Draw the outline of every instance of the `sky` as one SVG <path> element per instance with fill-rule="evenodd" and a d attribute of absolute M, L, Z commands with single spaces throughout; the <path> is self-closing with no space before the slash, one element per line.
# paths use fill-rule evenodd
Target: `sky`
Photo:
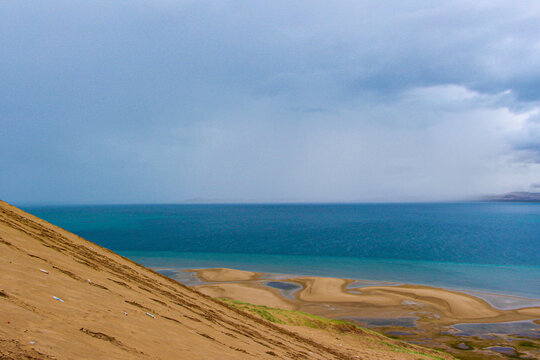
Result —
<path fill-rule="evenodd" d="M 155 0 L 151 1 L 1 0 L 0 5 L 0 199 L 17 204 L 173 203 L 191 200 L 257 202 L 334 202 L 455 201 L 514 191 L 540 191 L 540 1 L 351 1 Z"/>

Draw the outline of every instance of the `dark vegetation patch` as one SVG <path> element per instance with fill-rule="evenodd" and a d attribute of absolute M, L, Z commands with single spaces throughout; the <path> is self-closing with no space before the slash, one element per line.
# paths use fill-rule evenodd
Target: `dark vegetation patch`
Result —
<path fill-rule="evenodd" d="M 533 342 L 531 341 L 521 341 L 517 344 L 520 346 L 525 347 L 535 348 L 539 348 L 539 346 Z"/>

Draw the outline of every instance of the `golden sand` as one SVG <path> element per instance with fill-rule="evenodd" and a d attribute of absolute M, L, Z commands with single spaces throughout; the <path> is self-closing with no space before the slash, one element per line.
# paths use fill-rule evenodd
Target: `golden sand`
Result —
<path fill-rule="evenodd" d="M 262 280 L 256 280 L 265 274 L 249 273 L 251 278 L 246 280 L 246 276 L 233 277 L 227 276 L 223 277 L 213 276 L 212 281 L 221 283 L 209 285 L 197 285 L 196 289 L 211 296 L 222 297 L 263 305 L 314 312 L 327 317 L 345 316 L 386 316 L 390 313 L 396 315 L 406 315 L 412 310 L 420 310 L 436 314 L 439 324 L 449 324 L 467 322 L 498 322 L 536 319 L 540 317 L 540 307 L 533 307 L 511 310 L 501 310 L 493 307 L 483 299 L 465 293 L 434 287 L 415 285 L 381 286 L 371 286 L 359 288 L 347 288 L 354 280 L 319 277 L 292 277 L 280 280 L 294 282 L 302 285 L 302 289 L 295 293 L 295 300 L 290 300 L 280 295 L 278 290 L 262 285 Z M 207 278 L 207 274 L 230 274 L 231 269 L 198 269 L 197 274 L 203 279 Z M 279 297 L 283 303 L 279 306 Z"/>

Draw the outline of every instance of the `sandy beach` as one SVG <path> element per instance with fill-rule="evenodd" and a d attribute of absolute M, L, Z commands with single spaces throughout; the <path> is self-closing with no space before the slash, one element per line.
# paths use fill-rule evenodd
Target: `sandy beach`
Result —
<path fill-rule="evenodd" d="M 224 298 L 273 307 L 303 311 L 331 318 L 355 320 L 368 326 L 373 322 L 387 325 L 375 327 L 378 331 L 387 331 L 391 335 L 397 334 L 408 340 L 415 342 L 420 339 L 431 346 L 438 345 L 446 351 L 455 351 L 461 357 L 460 350 L 452 347 L 460 339 L 452 335 L 454 324 L 493 324 L 518 322 L 537 321 L 540 317 L 540 306 L 522 306 L 515 309 L 501 309 L 494 306 L 480 296 L 474 296 L 466 292 L 426 286 L 401 284 L 371 285 L 369 281 L 359 282 L 351 279 L 293 276 L 249 272 L 227 269 L 192 269 L 186 271 L 191 272 L 200 279 L 205 280 L 211 278 L 213 283 L 193 286 L 199 291 L 213 297 Z M 495 343 L 517 346 L 502 336 L 497 336 Z M 288 288 L 298 287 L 292 293 L 284 294 L 278 287 L 283 283 Z M 500 356 L 480 349 L 478 352 L 486 358 Z M 491 335 L 479 340 L 485 348 L 492 344 L 487 339 Z M 511 335 L 513 330 L 509 329 L 507 335 Z M 537 356 L 534 352 L 526 354 Z M 400 324 L 399 319 L 406 322 Z M 497 295 L 489 294 L 492 298 Z"/>
<path fill-rule="evenodd" d="M 505 310 L 497 309 L 481 298 L 461 292 L 434 287 L 414 285 L 378 286 L 351 287 L 355 280 L 319 277 L 293 277 L 283 278 L 278 281 L 300 284 L 302 288 L 295 293 L 294 300 L 290 300 L 282 296 L 279 290 L 264 285 L 265 280 L 260 280 L 268 274 L 228 269 L 192 269 L 201 280 L 211 282 L 221 282 L 219 284 L 199 285 L 194 287 L 203 293 L 216 297 L 226 297 L 262 305 L 272 306 L 276 305 L 276 298 L 281 298 L 284 306 L 293 306 L 300 311 L 306 306 L 321 304 L 333 304 L 356 305 L 360 312 L 362 308 L 370 308 L 370 314 L 374 314 L 372 308 L 383 310 L 388 307 L 394 309 L 401 308 L 406 311 L 419 307 L 438 315 L 440 323 L 475 322 L 494 322 L 528 320 L 540 318 L 540 307 L 529 307 L 511 310 Z"/>

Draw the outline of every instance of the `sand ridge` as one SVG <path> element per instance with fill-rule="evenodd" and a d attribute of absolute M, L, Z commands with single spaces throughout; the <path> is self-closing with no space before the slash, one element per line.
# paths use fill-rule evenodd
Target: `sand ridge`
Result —
<path fill-rule="evenodd" d="M 494 307 L 484 299 L 465 292 L 427 286 L 398 284 L 394 283 L 383 284 L 360 280 L 303 276 L 284 276 L 277 274 L 260 274 L 259 280 L 248 280 L 232 282 L 220 282 L 217 276 L 212 284 L 196 285 L 197 290 L 213 296 L 255 304 L 284 309 L 291 309 L 305 313 L 310 313 L 333 319 L 345 319 L 412 343 L 421 344 L 455 354 L 459 358 L 470 360 L 477 359 L 501 359 L 501 354 L 489 349 L 504 346 L 518 353 L 523 358 L 537 358 L 535 351 L 540 342 L 526 335 L 512 325 L 505 325 L 506 330 L 502 330 L 501 323 L 520 321 L 539 323 L 540 307 L 532 305 L 538 302 L 531 299 L 525 303 L 521 298 L 521 308 L 509 307 L 513 310 L 502 310 Z M 479 323 L 484 330 L 489 332 L 498 327 L 499 335 L 487 333 L 479 337 L 463 337 L 453 325 L 464 323 Z M 272 282 L 280 281 L 302 285 L 292 293 L 288 292 L 286 296 L 267 282 L 269 278 L 277 278 Z M 316 336 L 318 342 L 325 338 L 324 334 L 303 329 L 302 333 L 307 336 Z M 495 323 L 491 330 L 487 330 L 486 323 Z M 345 338 L 340 338 L 344 349 L 347 342 Z M 280 299 L 286 303 L 280 305 Z"/>
<path fill-rule="evenodd" d="M 197 274 L 198 278 L 206 282 L 215 282 L 238 281 L 257 280 L 261 277 L 261 273 L 224 268 L 212 268 L 210 269 L 191 269 L 185 271 L 191 271 Z"/>
<path fill-rule="evenodd" d="M 293 277 L 284 279 L 280 281 L 291 281 L 302 285 L 302 289 L 296 292 L 294 300 L 286 299 L 275 289 L 262 285 L 261 280 L 245 280 L 241 283 L 228 282 L 226 277 L 213 276 L 213 282 L 222 282 L 209 285 L 197 285 L 196 289 L 211 296 L 218 296 L 263 305 L 279 307 L 279 296 L 285 303 L 284 308 L 301 310 L 311 312 L 315 311 L 321 315 L 329 317 L 354 315 L 355 311 L 364 316 L 386 316 L 385 313 L 406 315 L 413 307 L 417 310 L 428 311 L 435 313 L 439 324 L 449 324 L 461 322 L 494 322 L 528 320 L 533 320 L 540 317 L 540 307 L 532 307 L 510 310 L 501 310 L 493 307 L 483 299 L 466 293 L 435 287 L 416 285 L 370 286 L 358 288 L 350 287 L 355 281 L 348 279 L 321 277 Z M 206 273 L 209 269 L 197 270 L 201 273 Z M 341 312 L 335 310 L 340 308 L 345 310 Z M 265 274 L 258 273 L 259 278 Z M 220 272 L 211 272 L 215 274 Z"/>

